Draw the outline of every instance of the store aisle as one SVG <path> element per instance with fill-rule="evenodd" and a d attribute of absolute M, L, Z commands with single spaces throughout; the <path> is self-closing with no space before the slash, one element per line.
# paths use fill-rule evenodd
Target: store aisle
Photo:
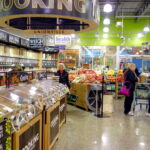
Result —
<path fill-rule="evenodd" d="M 123 101 L 115 101 L 115 112 L 110 118 L 106 118 L 100 119 L 95 117 L 90 113 L 69 105 L 68 108 L 67 122 L 62 128 L 60 133 L 60 137 L 58 141 L 54 147 L 53 150 L 150 150 L 150 118 L 148 118 L 142 115 L 143 116 L 133 116 L 135 117 L 124 116 L 122 113 L 123 105 Z"/>

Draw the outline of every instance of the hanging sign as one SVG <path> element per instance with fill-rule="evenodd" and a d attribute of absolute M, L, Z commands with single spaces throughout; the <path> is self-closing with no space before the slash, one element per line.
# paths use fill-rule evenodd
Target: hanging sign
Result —
<path fill-rule="evenodd" d="M 69 35 L 55 35 L 55 45 L 71 45 L 71 36 Z"/>
<path fill-rule="evenodd" d="M 7 37 L 7 33 L 6 33 L 2 31 L 0 31 L 0 40 L 3 41 L 7 42 L 8 41 Z"/>
<path fill-rule="evenodd" d="M 20 43 L 20 38 L 12 35 L 9 35 L 9 42 L 15 44 L 19 45 Z"/>
<path fill-rule="evenodd" d="M 42 38 L 30 38 L 29 40 L 29 44 L 31 48 L 42 48 L 44 44 L 44 42 Z"/>
<path fill-rule="evenodd" d="M 80 24 L 78 32 L 88 31 L 98 27 L 98 22 L 97 24 L 96 18 L 99 19 L 99 12 L 98 14 L 98 18 L 96 17 L 98 10 L 99 9 L 96 9 L 98 5 L 98 1 L 96 0 L 94 2 L 91 0 L 1 0 L 0 3 L 0 18 L 1 26 L 7 28 L 16 28 L 19 30 L 28 31 L 25 33 L 46 34 L 64 34 L 62 33 L 56 33 L 59 31 L 55 30 L 46 30 L 46 32 L 43 26 L 42 30 L 39 26 L 39 29 L 35 28 L 32 28 L 32 19 L 34 17 L 47 18 L 66 19 L 76 21 L 80 23 L 81 22 L 85 24 L 87 24 L 87 28 L 83 27 L 80 28 Z M 30 27 L 33 29 L 30 30 L 27 25 L 26 26 L 27 22 L 26 20 L 26 24 L 20 24 L 18 28 L 19 21 L 18 23 L 19 19 L 18 18 L 28 18 L 26 17 L 30 17 L 31 21 Z M 66 27 L 68 28 L 63 27 L 64 31 L 62 32 L 67 32 L 68 29 L 73 32 L 77 31 L 74 29 L 77 27 L 71 28 Z M 58 30 L 62 31 L 63 24 L 60 24 L 60 28 Z M 27 28 L 21 28 L 21 26 L 25 26 Z M 17 18 L 18 19 L 16 24 L 15 22 Z M 69 22 L 71 27 L 72 24 Z M 77 23 L 73 26 L 78 25 Z"/>
<path fill-rule="evenodd" d="M 29 41 L 25 39 L 21 39 L 21 46 L 28 47 L 29 47 Z"/>

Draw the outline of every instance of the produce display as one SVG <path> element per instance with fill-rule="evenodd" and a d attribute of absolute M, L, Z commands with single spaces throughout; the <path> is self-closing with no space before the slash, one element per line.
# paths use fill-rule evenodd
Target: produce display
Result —
<path fill-rule="evenodd" d="M 73 83 L 98 83 L 102 82 L 102 76 L 104 75 L 106 81 L 114 82 L 119 81 L 117 82 L 122 82 L 123 80 L 123 71 L 121 70 L 116 71 L 114 70 L 110 70 L 102 72 L 103 71 L 96 71 L 88 69 L 81 69 L 70 73 L 69 76 L 69 80 Z"/>

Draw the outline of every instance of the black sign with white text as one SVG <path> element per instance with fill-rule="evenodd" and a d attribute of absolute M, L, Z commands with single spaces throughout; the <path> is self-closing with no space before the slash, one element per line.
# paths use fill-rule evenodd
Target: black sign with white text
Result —
<path fill-rule="evenodd" d="M 30 38 L 29 43 L 30 47 L 33 48 L 42 48 L 44 44 L 44 42 L 42 38 Z"/>
<path fill-rule="evenodd" d="M 40 150 L 40 121 L 37 122 L 22 134 L 20 135 L 19 140 L 19 145 L 20 143 L 19 147 L 19 150 Z"/>

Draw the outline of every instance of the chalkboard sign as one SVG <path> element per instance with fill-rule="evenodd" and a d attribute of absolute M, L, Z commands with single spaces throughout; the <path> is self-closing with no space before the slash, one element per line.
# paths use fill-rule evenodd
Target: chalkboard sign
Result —
<path fill-rule="evenodd" d="M 2 31 L 0 31 L 0 40 L 3 41 L 7 42 L 8 41 L 7 37 L 7 33 L 6 33 Z"/>
<path fill-rule="evenodd" d="M 7 136 L 9 137 L 4 138 L 1 140 L 0 141 L 0 150 L 11 150 L 12 149 L 11 146 L 12 148 L 11 143 L 11 136 Z"/>
<path fill-rule="evenodd" d="M 20 74 L 20 82 L 25 82 L 29 81 L 29 77 L 28 73 L 24 72 Z"/>
<path fill-rule="evenodd" d="M 40 150 L 40 121 L 39 121 L 36 123 L 27 130 L 22 134 L 20 135 L 19 140 L 20 145 L 19 146 L 19 150 L 32 150 L 30 149 L 35 150 Z"/>
<path fill-rule="evenodd" d="M 50 144 L 51 144 L 59 132 L 59 106 L 57 107 L 51 112 L 50 117 Z"/>
<path fill-rule="evenodd" d="M 10 120 L 5 120 L 1 122 L 0 123 L 0 140 L 10 135 L 11 133 L 11 125 Z"/>
<path fill-rule="evenodd" d="M 0 150 L 8 150 L 6 149 L 11 150 L 11 125 L 10 120 L 2 120 L 4 121 L 0 122 Z"/>
<path fill-rule="evenodd" d="M 19 45 L 20 43 L 20 38 L 13 35 L 9 35 L 9 42 L 15 44 Z"/>
<path fill-rule="evenodd" d="M 29 46 L 32 48 L 39 48 L 37 49 L 42 48 L 43 48 L 44 42 L 42 38 L 30 38 L 29 42 Z"/>
<path fill-rule="evenodd" d="M 38 75 L 38 79 L 41 80 L 47 77 L 47 73 L 45 72 L 39 72 Z"/>

